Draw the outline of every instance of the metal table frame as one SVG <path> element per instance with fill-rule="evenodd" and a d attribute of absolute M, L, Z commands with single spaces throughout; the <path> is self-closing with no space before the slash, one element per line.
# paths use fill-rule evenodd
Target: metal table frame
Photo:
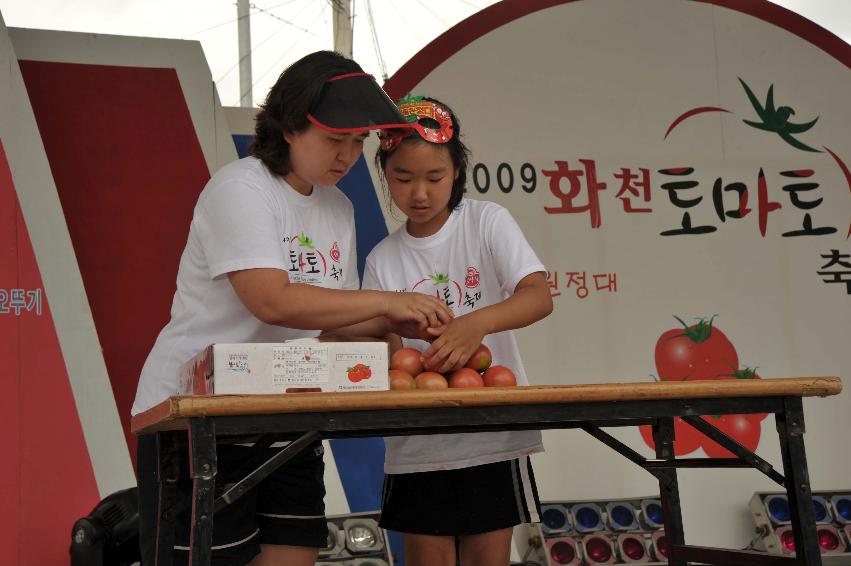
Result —
<path fill-rule="evenodd" d="M 190 565 L 206 566 L 210 564 L 214 512 L 232 502 L 316 439 L 513 430 L 580 428 L 658 478 L 666 534 L 670 545 L 668 565 L 683 566 L 692 563 L 726 565 L 788 565 L 821 566 L 822 562 L 818 543 L 805 450 L 802 394 L 768 396 L 729 396 L 713 398 L 630 399 L 621 401 L 559 401 L 528 404 L 457 404 L 453 406 L 323 410 L 285 413 L 178 416 L 135 431 L 139 434 L 157 434 L 158 447 L 159 510 L 157 566 L 171 566 L 175 515 L 187 506 L 177 502 L 178 444 L 188 442 L 190 475 L 193 481 L 192 524 L 190 539 Z M 677 472 L 677 468 L 753 467 L 784 487 L 788 497 L 797 556 L 780 556 L 757 552 L 685 545 Z M 782 458 L 782 473 L 705 421 L 698 415 L 750 414 L 771 413 L 775 417 Z M 259 440 L 256 445 L 266 447 L 278 439 L 294 441 L 215 498 L 216 443 L 249 438 Z M 737 458 L 676 458 L 674 452 L 674 417 L 679 417 L 735 454 Z M 656 459 L 647 459 L 601 429 L 605 427 L 634 426 L 652 424 Z M 402 395 L 425 395 L 416 391 Z"/>

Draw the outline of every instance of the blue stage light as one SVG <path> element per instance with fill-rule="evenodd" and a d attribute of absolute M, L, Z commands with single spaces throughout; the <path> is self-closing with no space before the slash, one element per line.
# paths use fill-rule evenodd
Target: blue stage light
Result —
<path fill-rule="evenodd" d="M 814 511 L 814 518 L 817 523 L 832 523 L 832 518 L 828 502 L 824 497 L 814 495 L 812 496 Z"/>
<path fill-rule="evenodd" d="M 764 499 L 764 504 L 768 512 L 769 519 L 776 524 L 786 524 L 790 522 L 790 509 L 786 495 L 769 495 Z"/>
<path fill-rule="evenodd" d="M 597 504 L 593 503 L 574 504 L 570 510 L 575 530 L 580 533 L 597 531 L 605 529 L 602 519 L 602 510 Z"/>
<path fill-rule="evenodd" d="M 568 520 L 568 511 L 563 505 L 557 504 L 547 504 L 541 506 L 542 529 L 545 535 L 548 534 L 563 533 L 573 531 Z"/>
<path fill-rule="evenodd" d="M 639 529 L 635 509 L 631 503 L 622 502 L 611 502 L 606 504 L 606 509 L 611 528 L 616 531 L 630 531 Z"/>
<path fill-rule="evenodd" d="M 655 529 L 661 529 L 664 525 L 664 518 L 660 500 L 654 499 L 641 500 L 641 508 L 643 521 L 648 528 Z"/>
<path fill-rule="evenodd" d="M 851 495 L 845 494 L 843 495 L 835 495 L 830 498 L 830 503 L 833 510 L 836 521 L 841 524 L 851 523 Z"/>

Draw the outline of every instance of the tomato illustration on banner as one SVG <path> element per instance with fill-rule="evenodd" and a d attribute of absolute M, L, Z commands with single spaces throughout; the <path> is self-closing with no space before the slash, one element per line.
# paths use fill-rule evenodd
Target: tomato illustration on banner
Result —
<path fill-rule="evenodd" d="M 713 325 L 715 317 L 698 319 L 696 323 L 690 326 L 675 316 L 683 327 L 665 331 L 658 340 L 655 349 L 655 361 L 659 378 L 664 381 L 708 380 L 721 379 L 760 379 L 754 368 L 739 368 L 739 358 L 734 345 L 720 329 Z M 737 415 L 703 416 L 705 420 L 749 450 L 754 451 L 759 443 L 762 421 L 767 414 Z M 709 457 L 734 457 L 731 453 L 677 417 L 674 421 L 674 450 L 676 455 L 686 455 L 702 447 Z M 655 448 L 650 424 L 639 427 L 642 438 L 649 447 Z"/>

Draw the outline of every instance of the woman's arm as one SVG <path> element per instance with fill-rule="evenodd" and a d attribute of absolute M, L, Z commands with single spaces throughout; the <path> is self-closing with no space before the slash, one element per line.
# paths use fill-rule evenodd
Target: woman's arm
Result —
<path fill-rule="evenodd" d="M 525 327 L 548 316 L 553 310 L 552 298 L 543 273 L 537 272 L 526 276 L 517 285 L 512 295 L 500 303 L 494 304 L 461 316 L 452 321 L 426 351 L 423 356 L 425 366 L 439 372 L 457 369 L 463 366 L 487 334 Z"/>
<path fill-rule="evenodd" d="M 228 273 L 229 280 L 241 302 L 255 317 L 266 323 L 298 329 L 329 330 L 369 321 L 361 330 L 371 330 L 361 335 L 382 336 L 390 331 L 390 323 L 410 321 L 422 327 L 438 327 L 452 320 L 452 313 L 443 302 L 423 294 L 374 291 L 340 290 L 290 282 L 285 271 L 262 268 L 237 271 Z"/>

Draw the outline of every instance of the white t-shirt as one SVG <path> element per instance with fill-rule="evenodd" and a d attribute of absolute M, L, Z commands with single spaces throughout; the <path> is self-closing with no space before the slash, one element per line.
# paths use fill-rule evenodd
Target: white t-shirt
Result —
<path fill-rule="evenodd" d="M 136 415 L 177 393 L 179 366 L 212 343 L 275 342 L 318 335 L 319 331 L 292 329 L 263 323 L 249 312 L 236 295 L 227 276 L 229 272 L 252 268 L 274 268 L 286 271 L 290 281 L 337 289 L 358 289 L 358 281 L 353 206 L 337 187 L 315 187 L 310 196 L 299 194 L 280 177 L 270 172 L 257 158 L 248 157 L 226 165 L 212 177 L 200 195 L 194 211 L 187 243 L 180 261 L 170 320 L 161 332 L 144 365 L 131 412 Z"/>
<path fill-rule="evenodd" d="M 398 291 L 415 291 L 438 296 L 459 316 L 489 305 L 501 302 L 512 294 L 519 281 L 532 273 L 546 270 L 528 243 L 519 227 L 508 211 L 495 203 L 463 199 L 459 208 L 451 213 L 447 221 L 435 235 L 416 239 L 402 226 L 375 247 L 366 260 L 363 288 Z M 540 431 L 506 431 L 491 433 L 386 437 L 385 472 L 389 474 L 455 469 L 508 460 L 543 450 Z M 506 365 L 515 373 L 519 386 L 528 384 L 513 332 L 506 331 L 487 335 L 482 342 L 491 349 L 494 365 Z M 403 339 L 405 346 L 424 351 L 428 345 L 425 341 Z"/>

